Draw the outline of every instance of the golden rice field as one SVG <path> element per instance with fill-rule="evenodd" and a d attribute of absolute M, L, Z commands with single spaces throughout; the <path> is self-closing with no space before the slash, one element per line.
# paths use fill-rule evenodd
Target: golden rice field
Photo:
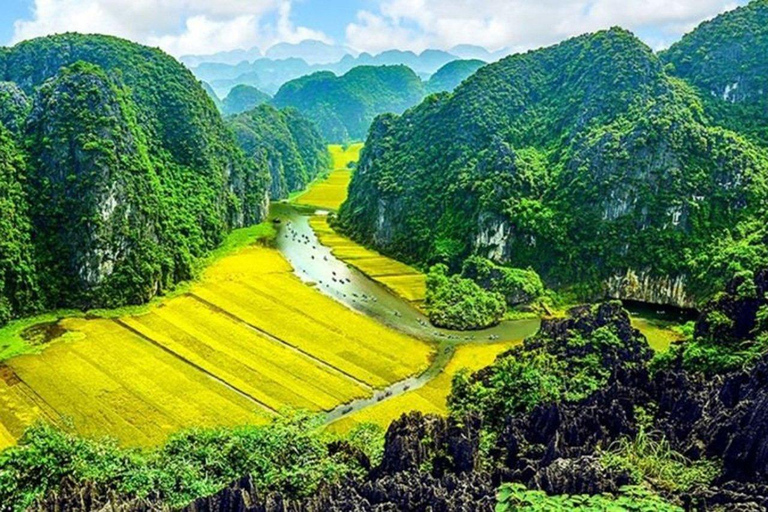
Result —
<path fill-rule="evenodd" d="M 193 426 L 204 427 L 262 423 L 288 406 L 320 411 L 372 394 L 375 389 L 425 370 L 433 350 L 430 345 L 393 331 L 302 284 L 292 273 L 290 265 L 273 249 L 249 246 L 219 260 L 186 293 L 146 309 L 143 313 L 112 318 L 67 318 L 59 324 L 68 332 L 37 354 L 19 356 L 4 362 L 0 369 L 0 448 L 13 443 L 31 423 L 42 417 L 90 436 L 111 435 L 127 445 L 150 445 L 162 442 L 170 432 Z"/>
<path fill-rule="evenodd" d="M 448 413 L 446 401 L 451 389 L 451 383 L 454 375 L 463 368 L 475 371 L 491 364 L 497 356 L 520 343 L 520 341 L 461 345 L 456 347 L 456 352 L 442 373 L 419 389 L 413 390 L 354 413 L 338 420 L 328 427 L 334 431 L 339 432 L 345 432 L 362 423 L 373 423 L 385 428 L 394 420 L 400 417 L 403 413 L 411 411 L 444 415 Z"/>
<path fill-rule="evenodd" d="M 322 178 L 311 184 L 308 190 L 294 199 L 296 204 L 321 208 L 336 211 L 347 198 L 347 192 L 352 175 L 352 171 L 347 167 L 350 163 L 358 161 L 363 144 L 359 143 L 346 147 L 339 145 L 329 145 L 329 151 L 332 161 L 332 168 L 328 176 Z"/>
<path fill-rule="evenodd" d="M 337 233 L 329 226 L 327 216 L 313 216 L 310 220 L 310 224 L 321 243 L 332 250 L 333 255 L 340 260 L 356 268 L 371 278 L 385 286 L 402 298 L 417 305 L 424 301 L 426 293 L 426 276 L 412 267 L 368 249 Z"/>

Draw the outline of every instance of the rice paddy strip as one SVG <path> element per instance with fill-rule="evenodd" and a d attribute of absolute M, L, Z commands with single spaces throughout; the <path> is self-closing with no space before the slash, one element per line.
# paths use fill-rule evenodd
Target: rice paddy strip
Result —
<path fill-rule="evenodd" d="M 349 185 L 353 173 L 349 168 L 349 164 L 358 161 L 363 144 L 353 144 L 345 148 L 339 145 L 329 145 L 329 151 L 332 161 L 332 171 L 325 177 L 319 179 L 310 185 L 307 191 L 295 198 L 294 202 L 301 205 L 310 206 L 331 210 L 337 210 L 346 199 Z"/>
<path fill-rule="evenodd" d="M 40 419 L 46 417 L 46 413 L 39 405 L 33 394 L 24 383 L 19 380 L 9 367 L 0 368 L 0 374 L 4 374 L 0 379 L 0 449 L 13 444 L 18 437 L 22 435 L 25 429 Z"/>
<path fill-rule="evenodd" d="M 112 436 L 125 445 L 155 445 L 180 428 L 261 424 L 286 407 L 299 407 L 317 411 L 329 410 L 425 370 L 433 351 L 431 345 L 388 329 L 373 320 L 347 308 L 299 281 L 288 262 L 274 249 L 242 245 L 236 253 L 219 258 L 187 292 L 118 317 L 89 319 L 73 316 L 58 322 L 59 337 L 39 353 L 11 358 L 0 371 L 0 447 L 14 442 L 36 419 L 45 418 L 87 436 Z"/>
<path fill-rule="evenodd" d="M 426 276 L 414 268 L 364 247 L 347 238 L 340 235 L 329 226 L 327 216 L 317 215 L 310 218 L 310 225 L 321 243 L 330 249 L 335 257 L 360 271 L 381 284 L 405 300 L 417 306 L 424 301 L 426 293 Z"/>
<path fill-rule="evenodd" d="M 264 422 L 267 418 L 254 403 L 175 357 L 166 353 L 110 320 L 71 320 L 64 320 L 65 328 L 83 335 L 81 339 L 54 343 L 39 355 L 25 356 L 11 360 L 9 364 L 20 378 L 60 415 L 63 423 L 70 424 L 80 433 L 94 436 L 111 435 L 128 445 L 147 445 L 162 442 L 168 434 L 182 427 L 254 423 Z"/>
<path fill-rule="evenodd" d="M 309 318 L 299 316 L 293 311 L 263 297 L 237 284 L 220 285 L 216 284 L 207 284 L 196 291 L 195 295 L 230 313 L 258 329 L 271 334 L 288 344 L 323 361 L 358 380 L 362 381 L 373 387 L 383 387 L 387 384 L 415 372 L 408 368 L 390 370 L 388 366 L 375 360 L 375 354 L 370 342 L 357 340 L 352 332 L 340 331 L 316 324 Z M 346 325 L 343 321 L 345 316 L 356 314 L 326 298 L 328 307 L 339 306 L 342 310 L 338 325 Z M 426 352 L 421 364 L 415 368 L 425 366 L 429 351 L 425 345 Z M 414 342 L 417 349 L 420 343 Z"/>
<path fill-rule="evenodd" d="M 175 300 L 147 315 L 124 320 L 125 322 L 210 372 L 240 388 L 277 410 L 287 405 L 315 410 L 327 410 L 338 404 L 366 395 L 369 390 L 342 375 L 335 374 L 282 343 L 273 341 L 227 316 L 215 312 L 209 307 L 190 297 Z"/>
<path fill-rule="evenodd" d="M 458 346 L 453 357 L 441 374 L 422 387 L 387 400 L 347 416 L 331 424 L 328 428 L 336 432 L 345 432 L 362 423 L 374 423 L 385 428 L 392 421 L 398 418 L 404 413 L 411 411 L 417 411 L 427 414 L 437 414 L 444 415 L 448 413 L 447 398 L 450 392 L 453 376 L 463 368 L 475 371 L 491 364 L 498 355 L 520 343 L 520 341 L 497 343 L 483 343 L 463 345 Z"/>

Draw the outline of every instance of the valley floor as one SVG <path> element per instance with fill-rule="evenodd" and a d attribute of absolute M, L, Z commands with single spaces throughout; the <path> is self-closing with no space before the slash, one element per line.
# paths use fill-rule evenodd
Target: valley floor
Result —
<path fill-rule="evenodd" d="M 293 202 L 299 205 L 316 207 L 336 211 L 346 199 L 348 187 L 352 176 L 352 172 L 349 165 L 358 161 L 363 145 L 362 143 L 356 143 L 348 146 L 334 145 L 328 146 L 332 161 L 332 169 L 328 175 L 317 180 L 308 187 L 306 191 L 300 193 L 293 198 Z"/>
<path fill-rule="evenodd" d="M 384 426 L 408 410 L 444 414 L 453 376 L 461 369 L 478 370 L 537 330 L 538 321 L 505 322 L 493 335 L 461 336 L 429 327 L 419 309 L 425 294 L 425 276 L 415 269 L 359 245 L 333 231 L 326 216 L 316 214 L 303 221 L 307 232 L 302 243 L 295 224 L 282 228 L 283 246 L 290 241 L 306 263 L 256 243 L 260 230 L 233 232 L 221 258 L 211 264 L 200 280 L 173 297 L 137 310 L 98 312 L 97 317 L 74 315 L 52 323 L 54 336 L 35 352 L 0 361 L 0 448 L 10 445 L 35 421 L 43 419 L 88 436 L 110 436 L 129 446 L 160 444 L 171 433 L 184 428 L 264 423 L 287 408 L 330 412 L 331 430 L 343 431 L 369 421 Z M 361 310 L 327 291 L 331 278 L 327 275 L 322 294 L 305 277 L 310 265 L 317 265 L 336 276 L 345 263 L 393 293 L 381 289 L 376 307 L 390 316 L 388 320 Z M 359 156 L 360 146 L 331 148 L 335 169 L 328 180 L 316 181 L 305 194 L 293 200 L 300 205 L 334 209 L 343 202 L 351 173 L 347 164 Z M 673 336 L 665 326 L 638 318 L 635 325 L 649 335 L 656 350 L 665 350 Z M 0 332 L 0 337 L 18 345 L 18 331 L 32 324 L 24 320 Z M 321 256 L 310 244 L 325 245 L 326 256 Z M 304 271 L 304 282 L 296 277 Z"/>
<path fill-rule="evenodd" d="M 216 262 L 187 293 L 159 304 L 142 314 L 110 318 L 68 318 L 59 322 L 65 333 L 40 352 L 7 360 L 0 371 L 0 447 L 13 443 L 31 423 L 42 418 L 89 436 L 111 436 L 128 445 L 147 445 L 162 442 L 170 433 L 183 428 L 262 423 L 286 407 L 323 411 L 352 400 L 372 395 L 374 390 L 425 370 L 434 348 L 429 344 L 393 331 L 304 285 L 293 275 L 291 267 L 275 249 L 250 246 Z"/>

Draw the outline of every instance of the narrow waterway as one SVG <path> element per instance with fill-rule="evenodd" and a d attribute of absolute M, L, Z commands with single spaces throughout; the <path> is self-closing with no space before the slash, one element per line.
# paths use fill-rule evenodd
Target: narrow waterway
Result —
<path fill-rule="evenodd" d="M 507 321 L 488 329 L 470 332 L 454 331 L 433 327 L 423 314 L 408 303 L 362 273 L 334 257 L 330 249 L 320 243 L 309 223 L 309 215 L 287 203 L 273 203 L 271 207 L 271 217 L 280 221 L 275 225 L 278 229 L 277 248 L 292 265 L 295 273 L 302 281 L 315 287 L 319 291 L 350 307 L 396 330 L 434 344 L 435 352 L 429 368 L 421 374 L 393 384 L 368 398 L 342 405 L 328 413 L 327 421 L 332 421 L 382 401 L 422 386 L 440 374 L 451 359 L 457 345 L 519 340 L 534 334 L 541 324 L 538 319 Z"/>

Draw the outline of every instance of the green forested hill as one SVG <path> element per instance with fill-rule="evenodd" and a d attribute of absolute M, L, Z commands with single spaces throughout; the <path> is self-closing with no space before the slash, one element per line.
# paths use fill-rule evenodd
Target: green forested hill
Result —
<path fill-rule="evenodd" d="M 729 275 L 754 265 L 763 255 L 749 248 L 752 224 L 765 224 L 764 209 L 767 196 L 768 160 L 765 152 L 734 132 L 708 125 L 700 98 L 688 85 L 667 75 L 659 58 L 629 32 L 614 29 L 572 39 L 556 46 L 511 57 L 482 68 L 453 93 L 434 96 L 402 116 L 382 115 L 374 124 L 340 216 L 340 225 L 355 237 L 411 261 L 426 263 L 445 261 L 457 269 L 465 257 L 474 252 L 517 267 L 533 266 L 552 286 L 576 286 L 584 295 L 608 292 L 613 296 L 685 306 L 721 287 Z"/>
<path fill-rule="evenodd" d="M 768 0 L 756 0 L 743 7 L 733 10 L 704 23 L 661 55 L 663 59 L 673 65 L 670 71 L 698 88 L 707 107 L 707 112 L 717 123 L 740 131 L 764 144 L 768 144 L 768 57 Z"/>
<path fill-rule="evenodd" d="M 252 86 L 242 84 L 233 88 L 221 103 L 221 110 L 224 115 L 236 115 L 254 108 L 264 103 L 268 103 L 271 99 L 269 95 Z"/>
<path fill-rule="evenodd" d="M 487 63 L 481 60 L 455 60 L 445 65 L 432 75 L 425 85 L 426 93 L 451 92 L 466 79 Z"/>
<path fill-rule="evenodd" d="M 31 227 L 28 215 L 28 207 L 26 195 L 22 185 L 22 178 L 26 169 L 22 154 L 8 131 L 0 123 L 0 213 L 0 288 L 0 325 L 6 323 L 12 316 L 34 310 L 39 299 L 36 272 L 31 241 Z"/>
<path fill-rule="evenodd" d="M 229 229 L 261 221 L 267 211 L 268 170 L 246 159 L 205 91 L 189 71 L 163 52 L 111 37 L 67 34 L 28 41 L 0 52 L 0 96 L 3 155 L 0 202 L 8 201 L 16 206 L 10 210 L 18 220 L 0 223 L 0 267 L 1 318 L 25 313 L 31 307 L 81 306 L 88 307 L 142 302 L 181 279 L 191 277 L 195 260 L 219 243 Z M 35 301 L 26 297 L 27 290 L 36 291 Z M 13 277 L 5 267 L 24 273 Z"/>
<path fill-rule="evenodd" d="M 339 78 L 331 72 L 319 72 L 287 83 L 281 87 L 273 101 L 277 107 L 295 107 L 309 119 L 316 123 L 327 140 L 333 142 L 340 142 L 365 139 L 370 124 L 376 115 L 387 112 L 401 113 L 419 102 L 424 96 L 424 85 L 417 75 L 407 66 L 358 66 Z"/>
<path fill-rule="evenodd" d="M 240 146 L 248 157 L 256 163 L 265 161 L 271 175 L 270 198 L 275 199 L 285 199 L 291 193 L 302 189 L 322 171 L 328 169 L 329 165 L 327 150 L 323 138 L 312 123 L 302 117 L 297 110 L 291 108 L 280 110 L 268 105 L 263 105 L 232 118 L 229 121 Z"/>

